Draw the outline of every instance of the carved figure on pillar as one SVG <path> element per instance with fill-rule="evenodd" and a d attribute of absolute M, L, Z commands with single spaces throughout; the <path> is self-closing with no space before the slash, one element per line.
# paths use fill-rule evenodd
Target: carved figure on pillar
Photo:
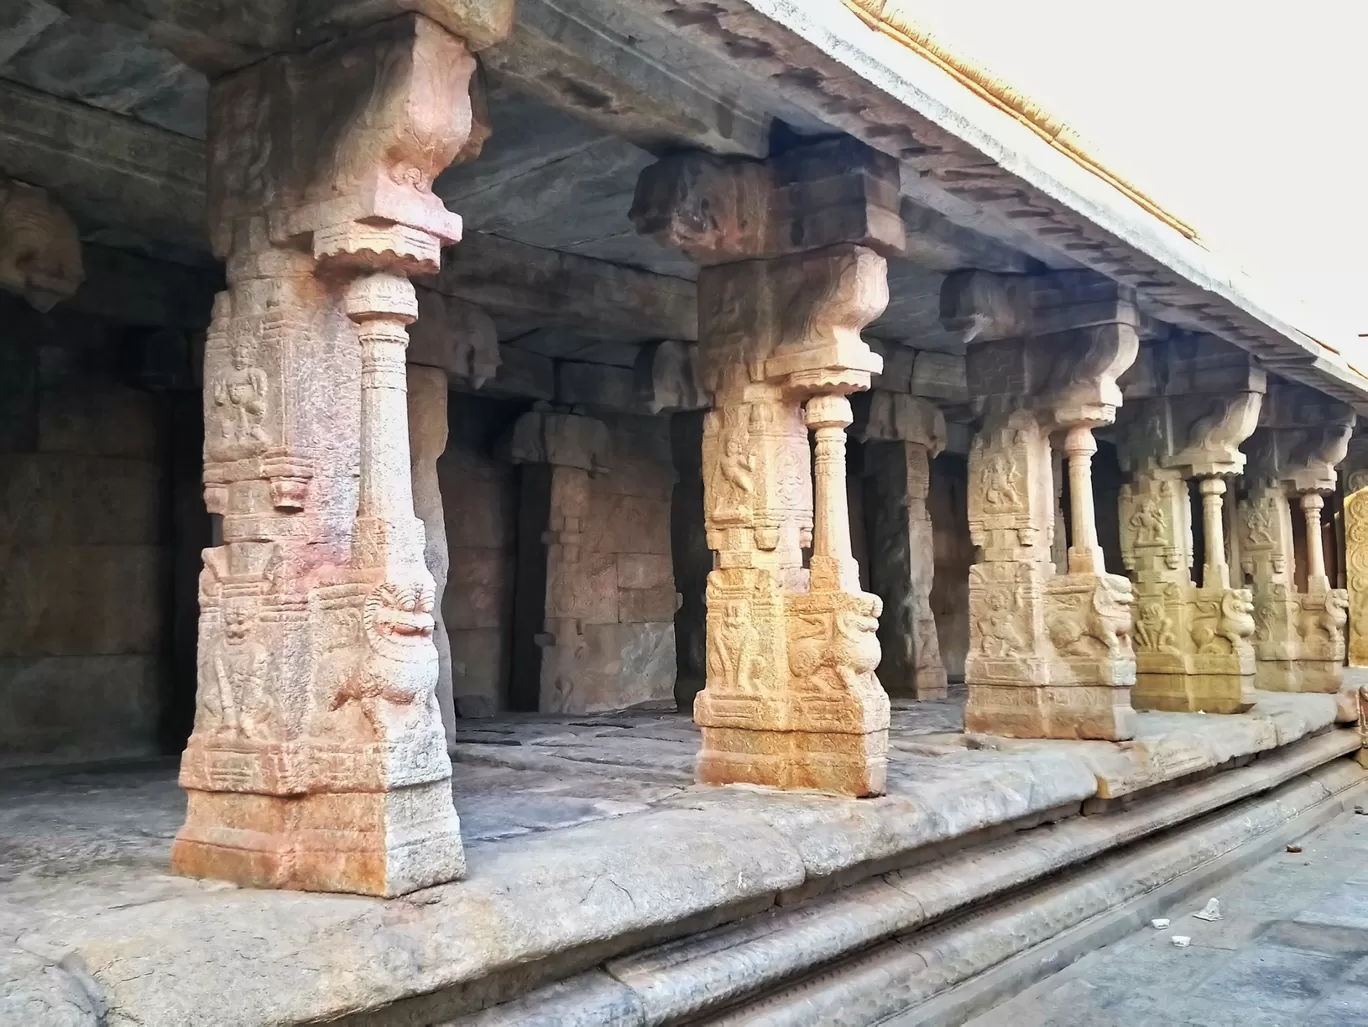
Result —
<path fill-rule="evenodd" d="M 970 648 L 966 663 L 966 730 L 1017 737 L 1126 739 L 1134 733 L 1129 693 L 1135 677 L 1130 582 L 1105 570 L 1096 530 L 1091 480 L 1094 429 L 1113 423 L 1122 398 L 1116 380 L 1136 356 L 1138 315 L 1128 294 L 1109 280 L 1082 271 L 1010 278 L 976 271 L 949 275 L 942 291 L 942 321 L 969 341 L 967 362 L 970 397 L 980 424 L 969 455 L 969 527 L 981 559 L 970 571 Z M 1070 482 L 1072 543 L 1067 556 L 1068 573 L 1058 573 L 1053 559 L 1056 509 L 1051 436 L 1062 435 Z"/>
<path fill-rule="evenodd" d="M 885 254 L 902 246 L 894 162 L 845 139 L 794 150 L 770 162 L 724 162 L 697 153 L 668 159 L 644 171 L 632 212 L 638 228 L 704 263 L 699 278 L 699 385 L 715 402 L 705 421 L 703 452 L 706 531 L 716 559 L 707 584 L 707 681 L 693 708 L 704 738 L 697 773 L 703 783 L 748 783 L 864 795 L 881 794 L 885 786 L 889 703 L 878 681 L 880 597 L 861 591 L 850 544 L 844 433 L 853 420 L 848 395 L 867 388 L 882 364 L 859 334 L 887 305 Z M 809 430 L 815 437 L 815 476 L 809 446 Z M 810 568 L 804 568 L 803 550 L 811 548 Z"/>
<path fill-rule="evenodd" d="M 1239 506 L 1241 570 L 1252 583 L 1256 629 L 1254 635 L 1258 688 L 1278 691 L 1337 692 L 1342 682 L 1349 593 L 1332 587 L 1326 574 L 1321 537 L 1322 498 L 1336 489 L 1338 479 L 1336 467 L 1346 456 L 1356 416 L 1351 407 L 1304 386 L 1278 382 L 1270 384 L 1266 406 L 1249 444 L 1250 456 L 1246 493 Z M 1296 581 L 1297 558 L 1293 528 L 1293 500 L 1306 526 L 1305 547 L 1306 588 L 1298 589 Z"/>
<path fill-rule="evenodd" d="M 1349 603 L 1346 646 L 1349 666 L 1357 667 L 1368 666 L 1368 444 L 1357 432 L 1349 443 L 1349 454 L 1341 471 L 1343 486 L 1343 516 L 1346 584 Z"/>
<path fill-rule="evenodd" d="M 931 460 L 945 448 L 946 430 L 943 414 L 935 404 L 918 397 L 874 389 L 863 434 L 865 438 L 865 473 L 872 486 L 866 511 L 871 555 L 869 570 L 871 588 L 884 602 L 879 634 L 882 658 L 877 675 L 890 695 L 910 694 L 921 700 L 946 698 L 947 678 L 941 658 L 935 620 L 930 605 L 934 563 L 932 526 L 927 504 Z"/>
<path fill-rule="evenodd" d="M 228 290 L 217 298 L 205 353 L 205 498 L 210 511 L 223 516 L 222 545 L 206 551 L 201 583 L 199 705 L 180 773 L 190 804 L 171 856 L 176 871 L 251 885 L 394 895 L 459 877 L 465 868 L 442 725 L 435 699 L 434 580 L 424 561 L 424 532 L 413 506 L 404 351 L 419 306 L 409 276 L 437 271 L 441 246 L 460 240 L 460 222 L 431 191 L 432 180 L 464 144 L 470 128 L 468 84 L 474 63 L 463 41 L 420 15 L 407 15 L 301 54 L 271 57 L 213 83 L 210 100 L 209 171 L 211 239 L 227 266 Z"/>
<path fill-rule="evenodd" d="M 1121 381 L 1126 400 L 1116 429 L 1121 464 L 1131 475 L 1120 496 L 1122 556 L 1134 582 L 1138 615 L 1136 639 L 1137 681 L 1131 697 L 1136 708 L 1186 712 L 1237 713 L 1254 704 L 1253 600 L 1248 589 L 1232 587 L 1224 528 L 1226 484 L 1242 471 L 1246 460 L 1239 447 L 1256 427 L 1267 378 L 1245 353 L 1211 336 L 1179 336 L 1144 344 L 1136 362 Z M 1193 580 L 1194 541 L 1188 488 L 1191 478 L 1200 482 L 1205 563 L 1200 583 Z"/>

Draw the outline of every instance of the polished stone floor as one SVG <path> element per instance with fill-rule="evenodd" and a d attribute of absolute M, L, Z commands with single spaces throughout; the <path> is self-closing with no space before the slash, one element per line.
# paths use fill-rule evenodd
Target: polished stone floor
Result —
<path fill-rule="evenodd" d="M 1298 842 L 1301 852 L 1284 851 L 1223 884 L 1212 893 L 1161 914 L 1172 920 L 1169 929 L 1147 928 L 1094 952 L 969 1022 L 974 1027 L 1368 1027 L 1368 814 L 1347 813 Z M 1224 919 L 1208 923 L 1193 916 L 1210 896 L 1219 899 Z M 1170 939 L 1175 935 L 1191 937 L 1190 947 L 1177 948 Z"/>

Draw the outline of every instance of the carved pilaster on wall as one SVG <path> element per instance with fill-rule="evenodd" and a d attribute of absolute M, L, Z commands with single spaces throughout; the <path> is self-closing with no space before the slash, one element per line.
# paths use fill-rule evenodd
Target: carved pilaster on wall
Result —
<path fill-rule="evenodd" d="M 1247 460 L 1239 448 L 1258 423 L 1267 377 L 1249 355 L 1209 336 L 1178 336 L 1147 342 L 1122 382 L 1126 399 L 1116 431 L 1121 466 L 1131 475 L 1120 496 L 1122 555 L 1132 575 L 1136 596 L 1137 681 L 1132 697 L 1138 709 L 1239 713 L 1254 704 L 1253 600 L 1250 590 L 1232 585 L 1225 530 L 1227 497 Z M 1205 560 L 1200 583 L 1193 578 L 1194 542 L 1188 481 L 1198 482 Z"/>
<path fill-rule="evenodd" d="M 1272 381 L 1257 429 L 1249 440 L 1246 496 L 1239 502 L 1242 571 L 1252 584 L 1256 630 L 1254 634 L 1258 688 L 1282 691 L 1337 692 L 1342 684 L 1350 593 L 1330 586 L 1320 541 L 1320 514 L 1325 496 L 1334 492 L 1338 484 L 1337 466 L 1347 457 L 1356 416 L 1351 407 L 1304 386 Z M 1297 586 L 1298 557 L 1292 518 L 1301 519 L 1316 538 L 1304 537 L 1305 589 Z"/>
<path fill-rule="evenodd" d="M 978 271 L 948 275 L 941 294 L 941 322 L 966 340 L 969 398 L 979 425 L 969 457 L 969 533 L 982 554 L 970 575 L 970 651 L 966 663 L 966 730 L 1009 736 L 1123 739 L 1134 733 L 1129 690 L 1134 681 L 1130 581 L 1104 569 L 1096 529 L 1090 470 L 1094 429 L 1113 423 L 1123 397 L 1116 381 L 1137 356 L 1139 316 L 1128 291 L 1090 271 L 1031 276 L 999 276 Z M 1051 438 L 1059 437 L 1071 486 L 1071 545 L 1067 573 L 1058 573 L 1054 561 L 1056 498 Z"/>
<path fill-rule="evenodd" d="M 699 276 L 698 388 L 713 399 L 703 438 L 705 527 L 716 560 L 707 585 L 707 680 L 693 707 L 704 737 L 697 772 L 704 783 L 744 782 L 868 795 L 884 791 L 889 705 L 876 677 L 880 597 L 859 590 L 850 541 L 846 499 L 845 432 L 851 421 L 849 394 L 866 389 L 883 364 L 860 334 L 888 303 L 885 255 L 903 248 L 895 162 L 850 140 L 833 140 L 798 148 L 768 162 L 725 161 L 697 153 L 666 159 L 642 172 L 632 213 L 638 229 L 704 264 Z M 809 448 L 809 430 L 816 438 L 816 474 Z M 802 557 L 812 548 L 810 573 Z"/>
<path fill-rule="evenodd" d="M 33 307 L 44 312 L 74 295 L 84 280 L 80 237 L 73 219 L 42 189 L 0 176 L 0 288 L 20 295 Z"/>
<path fill-rule="evenodd" d="M 462 225 L 431 191 L 432 181 L 466 143 L 470 130 L 469 79 L 475 63 L 461 40 L 421 15 L 406 15 L 302 53 L 271 57 L 212 83 L 208 150 L 211 239 L 227 266 L 228 289 L 217 298 L 205 354 L 205 499 L 223 519 L 223 545 L 206 551 L 201 586 L 198 710 L 180 772 L 190 807 L 171 854 L 177 872 L 263 886 L 394 895 L 460 877 L 464 863 L 436 688 L 439 663 L 433 641 L 435 590 L 413 497 L 406 373 L 407 327 L 421 312 L 410 276 L 437 272 L 441 247 L 459 241 Z"/>

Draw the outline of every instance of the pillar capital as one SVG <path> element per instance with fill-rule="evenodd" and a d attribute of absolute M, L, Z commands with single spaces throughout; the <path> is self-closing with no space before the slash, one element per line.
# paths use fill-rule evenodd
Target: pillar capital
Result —
<path fill-rule="evenodd" d="M 941 290 L 941 320 L 946 329 L 960 334 L 968 347 L 967 374 L 971 402 L 980 418 L 1000 417 L 1019 409 L 1030 409 L 1049 426 L 1064 428 L 1076 425 L 1096 427 L 1112 423 L 1123 398 L 1116 380 L 1134 361 L 1139 345 L 1139 317 L 1131 291 L 1094 272 L 1074 271 L 1025 276 L 1004 276 L 977 270 L 949 274 Z"/>
<path fill-rule="evenodd" d="M 946 443 L 947 429 L 943 412 L 935 403 L 919 397 L 876 389 L 871 390 L 867 416 L 858 433 L 866 440 L 901 441 L 922 446 L 931 458 L 943 453 Z"/>
<path fill-rule="evenodd" d="M 0 288 L 19 294 L 33 307 L 44 312 L 74 295 L 84 279 L 80 238 L 76 225 L 68 214 L 42 189 L 0 176 Z"/>
<path fill-rule="evenodd" d="M 608 473 L 611 463 L 611 438 L 606 425 L 600 420 L 580 414 L 534 409 L 519 417 L 509 434 L 500 444 L 499 449 L 511 463 L 536 463 L 580 469 L 594 475 Z"/>
<path fill-rule="evenodd" d="M 899 172 L 896 160 L 849 137 L 804 145 L 764 161 L 724 158 L 696 151 L 667 157 L 642 171 L 630 214 L 639 231 L 705 266 L 785 256 L 838 244 L 859 244 L 887 256 L 905 253 L 906 239 L 900 212 Z"/>

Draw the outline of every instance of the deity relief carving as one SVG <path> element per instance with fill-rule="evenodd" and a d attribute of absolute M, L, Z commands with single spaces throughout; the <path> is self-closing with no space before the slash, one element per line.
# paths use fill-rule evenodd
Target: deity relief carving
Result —
<path fill-rule="evenodd" d="M 979 649 L 985 656 L 997 658 L 1009 657 L 1023 646 L 1024 642 L 1017 622 L 1019 613 L 1017 597 L 1012 591 L 1005 589 L 990 589 L 983 594 L 977 611 L 972 614 L 978 635 Z"/>
<path fill-rule="evenodd" d="M 1148 598 L 1139 602 L 1139 612 L 1135 622 L 1133 637 L 1135 648 L 1139 650 L 1161 652 L 1177 652 L 1176 638 L 1172 619 L 1169 615 L 1163 600 L 1155 598 Z"/>
<path fill-rule="evenodd" d="M 712 516 L 717 522 L 748 523 L 752 516 L 752 501 L 755 490 L 755 458 L 751 448 L 747 408 L 731 409 L 724 412 L 720 446 L 721 451 L 714 480 L 714 494 L 717 498 L 713 506 Z"/>
<path fill-rule="evenodd" d="M 266 415 L 268 386 L 266 373 L 253 363 L 254 347 L 244 325 L 237 324 L 229 346 L 231 365 L 223 379 L 213 383 L 214 404 L 221 409 L 217 427 L 221 438 L 235 451 L 245 454 L 263 449 L 270 442 L 262 421 Z"/>
<path fill-rule="evenodd" d="M 266 741 L 272 736 L 273 705 L 267 686 L 271 670 L 271 657 L 264 644 L 254 638 L 252 630 L 256 624 L 256 598 L 230 597 L 221 602 L 222 633 L 211 658 L 212 687 L 200 689 L 202 712 L 213 734 L 229 738 L 241 737 L 254 741 Z"/>
<path fill-rule="evenodd" d="M 1164 544 L 1168 529 L 1166 516 L 1160 496 L 1147 495 L 1141 501 L 1137 509 L 1130 515 L 1129 524 L 1135 532 L 1135 540 L 1137 545 L 1149 545 Z"/>
<path fill-rule="evenodd" d="M 710 678 L 714 678 L 730 691 L 745 693 L 754 692 L 757 681 L 763 676 L 763 658 L 760 648 L 760 633 L 752 619 L 752 606 L 746 599 L 729 599 L 721 602 L 722 612 L 720 628 L 708 635 L 707 671 Z"/>
<path fill-rule="evenodd" d="M 1021 503 L 1019 484 L 1020 480 L 1020 471 L 1012 457 L 1002 453 L 991 453 L 986 458 L 980 473 L 980 483 L 985 503 L 994 507 L 1018 507 Z"/>

